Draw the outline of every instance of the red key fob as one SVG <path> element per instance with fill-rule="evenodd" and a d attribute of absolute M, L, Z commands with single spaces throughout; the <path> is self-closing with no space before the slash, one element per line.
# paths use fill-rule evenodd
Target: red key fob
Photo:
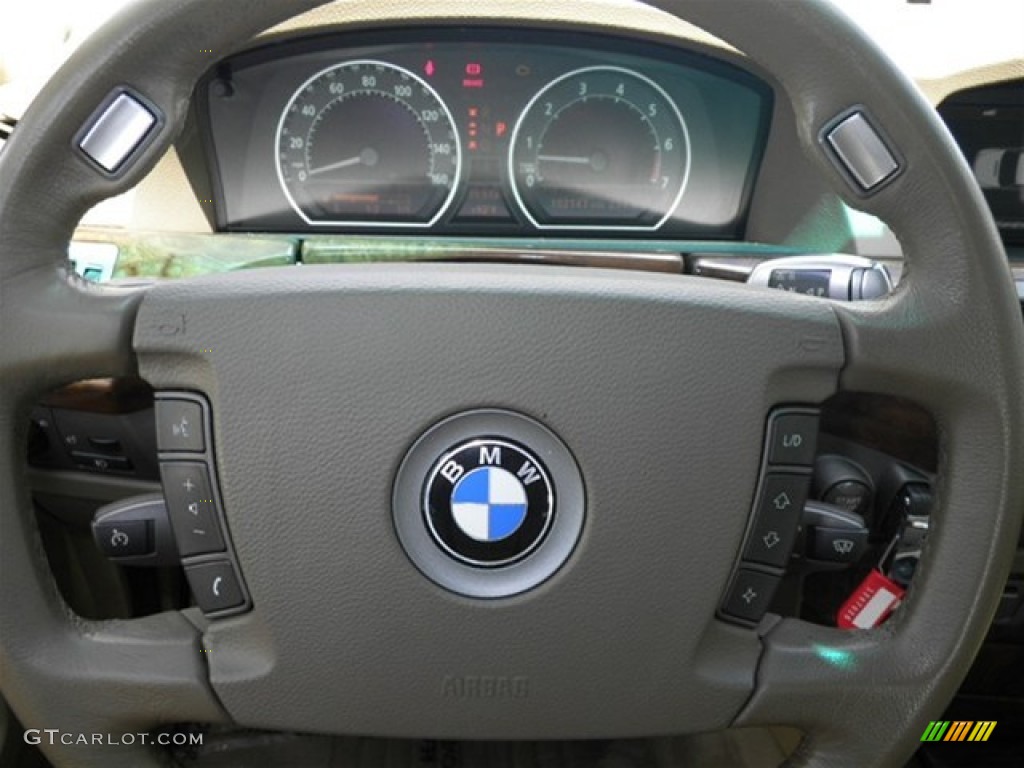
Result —
<path fill-rule="evenodd" d="M 898 606 L 905 593 L 904 589 L 885 576 L 877 569 L 873 569 L 842 605 L 837 616 L 837 626 L 841 628 L 854 629 L 866 629 L 880 625 Z"/>

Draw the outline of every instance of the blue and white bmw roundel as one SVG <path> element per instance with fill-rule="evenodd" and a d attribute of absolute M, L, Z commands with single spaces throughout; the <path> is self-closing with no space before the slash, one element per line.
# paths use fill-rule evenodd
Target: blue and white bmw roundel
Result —
<path fill-rule="evenodd" d="M 517 477 L 510 472 L 499 467 L 482 467 L 471 471 L 460 479 L 453 490 L 451 501 L 451 512 L 456 523 L 465 534 L 478 541 L 496 541 L 506 538 L 516 532 L 525 520 L 528 508 L 526 490 Z"/>
<path fill-rule="evenodd" d="M 525 558 L 540 545 L 551 525 L 555 512 L 555 496 L 548 472 L 539 459 L 520 444 L 491 437 L 482 437 L 459 444 L 439 457 L 427 479 L 424 490 L 424 520 L 436 543 L 453 558 L 473 567 L 494 568 L 509 566 Z"/>

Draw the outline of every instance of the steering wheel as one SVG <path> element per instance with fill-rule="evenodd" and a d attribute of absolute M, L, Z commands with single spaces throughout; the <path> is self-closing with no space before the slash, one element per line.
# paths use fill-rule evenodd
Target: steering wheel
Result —
<path fill-rule="evenodd" d="M 1004 253 L 980 192 L 950 137 L 919 93 L 852 24 L 824 2 L 659 0 L 653 3 L 736 46 L 775 78 L 796 115 L 803 149 L 838 195 L 891 225 L 907 254 L 902 284 L 886 300 L 844 305 L 701 279 L 522 266 L 384 265 L 256 271 L 127 289 L 86 284 L 67 269 L 67 242 L 85 210 L 140 181 L 181 131 L 192 89 L 214 55 L 228 55 L 265 28 L 319 4 L 316 0 L 161 0 L 130 7 L 81 47 L 33 103 L 0 157 L 0 584 L 0 687 L 25 727 L 117 735 L 184 720 L 325 733 L 476 739 L 611 738 L 774 724 L 796 726 L 806 734 L 793 765 L 863 766 L 904 760 L 960 683 L 990 623 L 1016 544 L 1022 504 L 1024 333 Z M 225 518 L 254 608 L 247 613 L 206 623 L 193 611 L 98 623 L 77 617 L 63 603 L 45 562 L 22 469 L 29 410 L 39 393 L 70 380 L 140 373 L 157 389 L 201 393 L 209 402 Z M 757 481 L 767 414 L 778 404 L 819 403 L 840 389 L 910 396 L 932 412 L 941 430 L 941 460 L 932 532 L 912 589 L 897 614 L 881 628 L 853 633 L 784 618 L 747 629 L 715 618 L 740 550 Z M 567 446 L 582 478 L 586 502 L 579 535 L 564 563 L 540 585 L 496 600 L 465 596 L 426 579 L 400 543 L 392 513 L 393 481 L 412 444 L 445 418 L 477 408 L 524 414 Z M 76 149 L 79 132 L 106 97 L 127 85 L 162 115 L 153 141 L 119 174 L 103 174 Z M 854 106 L 872 118 L 901 164 L 899 175 L 869 193 L 854 187 L 825 151 L 821 132 Z M 42 749 L 55 766 L 144 766 L 158 763 L 148 745 L 64 744 L 58 740 Z M 486 690 L 467 679 L 515 680 Z"/>

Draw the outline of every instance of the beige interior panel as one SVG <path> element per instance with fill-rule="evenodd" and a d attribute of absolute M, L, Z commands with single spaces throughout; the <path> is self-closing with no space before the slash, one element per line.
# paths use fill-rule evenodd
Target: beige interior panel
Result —
<path fill-rule="evenodd" d="M 461 0 L 442 0 L 426 3 L 412 4 L 398 0 L 379 0 L 359 3 L 344 0 L 328 4 L 294 18 L 268 31 L 267 36 L 324 27 L 432 19 L 446 20 L 491 19 L 504 22 L 517 21 L 556 22 L 560 24 L 577 24 L 614 30 L 627 30 L 655 35 L 664 35 L 706 44 L 721 48 L 729 48 L 725 43 L 697 27 L 649 6 L 627 0 L 493 0 L 487 2 L 468 3 Z"/>
<path fill-rule="evenodd" d="M 918 80 L 918 84 L 924 92 L 931 103 L 937 105 L 952 94 L 958 91 L 985 85 L 993 85 L 1011 80 L 1024 79 L 1024 34 L 1022 34 L 1022 57 L 995 64 L 959 72 L 944 78 L 928 80 Z"/>

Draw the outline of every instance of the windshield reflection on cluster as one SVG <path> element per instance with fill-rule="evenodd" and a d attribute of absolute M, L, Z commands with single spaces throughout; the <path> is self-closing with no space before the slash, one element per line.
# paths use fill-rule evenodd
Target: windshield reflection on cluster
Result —
<path fill-rule="evenodd" d="M 1017 59 L 1024 63 L 1024 1 L 1014 0 L 830 0 L 869 33 L 900 67 L 917 80 L 937 79 L 961 71 Z M 84 38 L 132 0 L 33 0 L 31 12 L 6 13 L 0 28 L 0 111 L 17 117 L 46 80 Z"/>

